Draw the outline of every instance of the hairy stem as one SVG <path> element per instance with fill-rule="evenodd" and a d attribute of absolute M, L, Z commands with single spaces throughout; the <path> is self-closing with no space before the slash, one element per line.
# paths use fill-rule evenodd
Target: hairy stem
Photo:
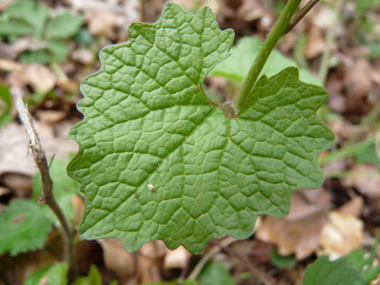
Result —
<path fill-rule="evenodd" d="M 291 21 L 290 22 L 286 30 L 285 29 L 285 34 L 286 34 L 292 30 L 300 21 L 301 19 L 305 17 L 305 15 L 321 0 L 310 0 L 301 10 L 299 13 L 295 14 Z"/>
<path fill-rule="evenodd" d="M 29 140 L 29 144 L 34 160 L 40 171 L 43 189 L 43 192 L 38 199 L 39 204 L 47 204 L 52 211 L 56 215 L 62 226 L 65 238 L 65 250 L 66 258 L 69 262 L 73 279 L 76 279 L 78 273 L 75 256 L 73 236 L 73 232 L 67 220 L 53 195 L 53 184 L 49 172 L 49 168 L 44 150 L 43 150 L 37 133 L 34 126 L 31 116 L 26 108 L 22 98 L 14 89 L 12 92 L 16 102 L 16 107 L 19 113 L 19 117 L 27 133 Z"/>
<path fill-rule="evenodd" d="M 301 1 L 302 0 L 289 0 L 286 5 L 272 29 L 264 42 L 262 47 L 259 52 L 250 70 L 243 83 L 242 89 L 238 95 L 235 104 L 235 108 L 238 112 L 243 108 L 263 68 L 273 49 L 277 43 L 283 35 L 290 21 Z"/>

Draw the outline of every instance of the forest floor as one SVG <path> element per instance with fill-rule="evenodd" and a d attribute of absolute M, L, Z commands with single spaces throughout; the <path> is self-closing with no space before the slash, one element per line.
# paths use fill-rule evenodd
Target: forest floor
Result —
<path fill-rule="evenodd" d="M 204 253 L 194 256 L 182 247 L 170 252 L 162 242 L 150 242 L 134 253 L 127 253 L 118 239 L 87 241 L 77 236 L 76 255 L 80 275 L 87 276 L 92 264 L 96 265 L 102 277 L 102 284 L 108 284 L 114 280 L 123 285 L 168 281 L 190 276 L 196 279 L 203 273 L 203 284 L 212 284 L 213 276 L 227 274 L 223 284 L 264 284 L 263 278 L 273 284 L 301 284 L 306 267 L 324 253 L 332 260 L 344 256 L 358 248 L 370 251 L 376 239 L 376 232 L 380 222 L 380 1 L 328 0 L 320 3 L 289 33 L 278 44 L 277 49 L 285 56 L 294 60 L 299 67 L 306 68 L 327 88 L 330 97 L 318 114 L 336 134 L 335 146 L 320 154 L 319 161 L 326 179 L 324 185 L 318 189 L 297 191 L 292 195 L 290 213 L 284 218 L 260 217 L 251 238 L 240 241 L 228 238 L 211 242 Z M 28 139 L 17 115 L 17 111 L 10 98 L 9 87 L 22 94 L 32 115 L 47 156 L 66 162 L 72 154 L 78 152 L 78 145 L 68 138 L 68 130 L 82 119 L 82 114 L 76 110 L 76 103 L 83 97 L 78 88 L 82 79 L 100 68 L 98 53 L 106 45 L 128 41 L 128 26 L 135 21 L 154 22 L 159 18 L 165 2 L 160 0 L 46 0 L 38 2 L 48 7 L 50 17 L 63 11 L 84 16 L 74 35 L 59 37 L 64 46 L 52 51 L 55 57 L 34 51 L 46 49 L 44 40 L 32 35 L 0 36 L 0 215 L 13 199 L 33 199 L 36 186 L 36 170 L 31 155 L 27 155 Z M 175 2 L 194 12 L 206 4 L 212 9 L 222 30 L 232 28 L 236 32 L 235 42 L 246 36 L 257 36 L 263 41 L 286 1 L 242 0 L 176 0 Z M 54 227 L 42 249 L 26 252 L 13 256 L 7 253 L 0 256 L 0 284 L 20 284 L 33 272 L 61 260 L 63 256 L 61 230 Z M 208 89 L 221 101 L 233 98 L 241 85 L 223 78 L 208 77 L 205 82 Z M 84 199 L 74 194 L 71 201 L 74 213 L 72 221 L 78 227 L 84 208 Z M 212 267 L 207 274 L 203 267 L 207 260 L 213 260 L 224 267 Z M 0 13 L 6 13 L 10 0 L 0 1 Z M 58 174 L 52 173 L 53 180 L 61 181 Z M 380 284 L 378 279 L 370 284 Z M 220 248 L 223 243 L 228 249 Z M 264 277 L 257 276 L 260 271 Z"/>

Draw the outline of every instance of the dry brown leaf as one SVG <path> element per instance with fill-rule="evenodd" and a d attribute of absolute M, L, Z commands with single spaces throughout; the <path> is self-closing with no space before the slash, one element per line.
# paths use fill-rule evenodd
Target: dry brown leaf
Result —
<path fill-rule="evenodd" d="M 167 269 L 184 268 L 188 262 L 191 255 L 183 246 L 181 246 L 177 248 L 178 249 L 167 251 L 169 252 L 165 255 L 164 264 L 164 268 Z"/>
<path fill-rule="evenodd" d="M 149 242 L 145 244 L 140 248 L 138 258 L 138 266 L 137 270 L 139 278 L 141 283 L 151 283 L 160 282 L 161 280 L 160 268 L 164 257 L 168 250 L 162 241 L 156 241 L 152 242 Z"/>
<path fill-rule="evenodd" d="M 101 239 L 97 240 L 101 246 L 103 250 L 104 256 L 104 262 L 107 268 L 113 271 L 122 279 L 126 279 L 134 275 L 135 267 L 136 267 L 134 254 L 127 252 L 124 248 L 123 244 L 119 239 L 113 238 L 106 239 Z"/>
<path fill-rule="evenodd" d="M 347 95 L 348 95 L 356 101 L 361 99 L 367 96 L 371 89 L 371 78 L 369 75 L 371 74 L 372 70 L 371 66 L 368 60 L 361 59 L 355 62 L 351 66 L 347 67 L 344 80 L 345 87 Z"/>
<path fill-rule="evenodd" d="M 32 64 L 26 66 L 24 71 L 25 79 L 27 82 L 31 84 L 35 91 L 41 92 L 41 93 L 45 94 L 49 91 L 54 87 L 57 80 L 56 76 L 51 69 L 41 64 Z"/>
<path fill-rule="evenodd" d="M 361 165 L 356 165 L 351 168 L 352 171 L 357 172 L 361 172 L 371 174 L 374 176 L 356 176 L 348 177 L 343 180 L 344 184 L 349 187 L 354 187 L 362 194 L 368 198 L 368 203 L 371 208 L 375 211 L 379 213 L 380 211 L 380 179 L 379 172 L 376 166 L 371 165 L 367 164 L 359 164 Z"/>
<path fill-rule="evenodd" d="M 85 12 L 84 16 L 85 20 L 87 23 L 89 30 L 93 35 L 98 36 L 104 33 L 107 37 L 111 38 L 115 35 L 113 30 L 115 26 L 115 14 L 113 11 L 106 9 L 86 9 Z"/>
<path fill-rule="evenodd" d="M 0 70 L 6 71 L 12 73 L 8 79 L 11 86 L 23 87 L 29 84 L 32 86 L 35 91 L 45 94 L 49 91 L 54 87 L 57 80 L 57 76 L 53 72 L 51 69 L 41 64 L 35 63 L 26 65 L 15 62 L 10 60 L 0 59 Z"/>
<path fill-rule="evenodd" d="M 328 122 L 328 125 L 334 133 L 337 138 L 338 135 L 339 139 L 346 139 L 348 138 L 354 133 L 355 127 L 351 126 L 347 121 L 341 120 L 332 120 Z"/>
<path fill-rule="evenodd" d="M 48 157 L 56 156 L 54 157 L 64 160 L 68 160 L 68 153 L 76 153 L 78 150 L 78 144 L 70 139 L 69 140 L 68 133 L 70 128 L 72 127 L 73 123 L 66 121 L 60 123 L 53 126 L 51 124 L 39 122 L 35 120 L 34 122 L 36 130 L 40 137 L 42 145 Z"/>
<path fill-rule="evenodd" d="M 259 1 L 243 0 L 242 3 L 237 12 L 238 17 L 245 20 L 246 21 L 251 21 L 255 20 L 260 19 L 265 16 L 266 16 L 268 9 L 267 5 L 262 1 L 261 0 Z"/>
<path fill-rule="evenodd" d="M 84 202 L 83 198 L 77 195 L 74 195 L 71 202 L 73 207 L 74 213 L 74 217 L 73 219 L 75 224 L 77 225 L 81 224 L 79 223 L 81 222 L 85 207 L 84 206 Z"/>
<path fill-rule="evenodd" d="M 92 62 L 94 58 L 94 54 L 92 50 L 82 48 L 76 50 L 71 53 L 71 58 L 75 61 L 86 65 Z"/>
<path fill-rule="evenodd" d="M 1 1 L 0 2 L 0 11 L 5 11 L 10 3 L 13 1 L 11 0 L 3 0 Z"/>
<path fill-rule="evenodd" d="M 35 116 L 38 118 L 40 122 L 47 123 L 56 123 L 63 120 L 66 116 L 67 115 L 65 111 L 59 110 L 38 110 L 35 112 Z"/>
<path fill-rule="evenodd" d="M 361 196 L 357 196 L 339 208 L 339 212 L 346 214 L 353 215 L 351 216 L 359 217 L 361 213 L 364 202 L 363 198 Z"/>
<path fill-rule="evenodd" d="M 6 59 L 15 60 L 18 55 L 24 51 L 28 50 L 30 51 L 34 51 L 40 49 L 42 49 L 48 47 L 48 43 L 44 41 L 37 40 L 35 37 L 31 36 L 24 36 L 19 39 L 14 43 L 10 44 L 4 43 L 0 43 L 0 58 Z"/>
<path fill-rule="evenodd" d="M 311 254 L 318 249 L 322 229 L 327 220 L 326 213 L 330 198 L 329 193 L 321 188 L 312 190 L 301 190 L 296 192 L 292 195 L 290 207 L 290 212 L 286 217 L 281 219 L 270 217 L 266 217 L 261 226 L 258 230 L 256 236 L 260 240 L 273 243 L 278 245 L 278 250 L 281 255 L 287 255 L 295 253 L 297 261 L 303 259 Z"/>
<path fill-rule="evenodd" d="M 307 34 L 307 44 L 304 49 L 306 59 L 311 59 L 316 57 L 320 55 L 324 52 L 325 46 L 325 38 L 323 30 L 320 26 L 313 24 L 312 23 Z"/>
<path fill-rule="evenodd" d="M 5 187 L 0 186 L 0 197 L 4 195 L 7 195 L 12 193 L 13 192 L 9 189 Z"/>
<path fill-rule="evenodd" d="M 328 103 L 331 109 L 336 112 L 341 113 L 342 113 L 346 110 L 347 106 L 346 102 L 347 98 L 343 96 L 344 88 L 343 75 L 339 74 L 342 73 L 337 71 L 329 74 L 329 75 L 326 79 L 325 87 L 329 94 Z"/>
<path fill-rule="evenodd" d="M 29 142 L 25 130 L 22 126 L 15 123 L 9 123 L 0 129 L 0 175 L 7 172 L 10 173 L 18 173 L 30 176 L 34 176 L 36 172 L 36 168 L 32 156 L 28 155 L 28 144 Z M 72 123 L 64 122 L 53 127 L 51 124 L 41 123 L 34 119 L 34 124 L 37 132 L 41 140 L 42 145 L 48 157 L 55 155 L 57 159 L 68 160 L 68 153 L 78 151 L 78 144 L 68 138 L 68 131 L 72 125 Z"/>
<path fill-rule="evenodd" d="M 1 175 L 0 181 L 13 190 L 14 190 L 14 193 L 17 198 L 29 198 L 32 196 L 32 192 L 33 182 L 31 177 L 17 173 L 3 173 L 5 174 Z"/>
<path fill-rule="evenodd" d="M 0 129 L 0 174 L 8 172 L 20 173 L 29 176 L 33 176 L 36 172 L 35 164 L 32 156 L 27 156 L 28 147 L 28 143 L 29 143 L 24 127 L 15 123 L 9 123 Z"/>
<path fill-rule="evenodd" d="M 329 213 L 327 223 L 324 225 L 320 241 L 321 248 L 317 253 L 328 255 L 331 259 L 335 259 L 339 257 L 343 256 L 347 254 L 353 250 L 361 246 L 363 239 L 363 222 L 359 219 L 349 214 L 342 213 L 338 211 L 333 211 Z"/>
<path fill-rule="evenodd" d="M 4 59 L 0 59 L 0 70 L 10 72 L 17 71 L 21 71 L 22 69 L 22 64 L 16 62 L 11 60 Z"/>

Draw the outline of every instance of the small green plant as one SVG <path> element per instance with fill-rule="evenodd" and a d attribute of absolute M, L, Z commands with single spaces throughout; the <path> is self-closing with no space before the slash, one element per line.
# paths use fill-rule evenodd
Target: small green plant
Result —
<path fill-rule="evenodd" d="M 273 250 L 270 254 L 270 256 L 272 264 L 278 268 L 294 268 L 297 262 L 295 258 L 294 254 L 284 256 L 279 254 L 277 250 Z"/>
<path fill-rule="evenodd" d="M 13 200 L 4 208 L 4 212 L 0 216 L 0 254 L 8 252 L 13 256 L 31 250 L 43 248 L 45 242 L 47 238 L 48 233 L 52 231 L 53 225 L 59 226 L 59 222 L 57 218 L 47 205 L 41 205 L 37 202 L 38 198 L 42 192 L 42 187 L 40 174 L 38 172 L 34 178 L 33 195 L 33 199 L 17 199 Z M 78 194 L 78 183 L 69 178 L 65 173 L 67 162 L 55 159 L 50 168 L 50 175 L 52 176 L 54 183 L 53 193 L 68 220 L 73 220 L 74 213 L 71 201 L 74 195 Z"/>
<path fill-rule="evenodd" d="M 380 265 L 373 265 L 376 255 L 376 250 L 378 243 L 377 239 L 372 248 L 369 256 L 366 256 L 367 253 L 364 249 L 360 248 L 353 251 L 345 257 L 340 258 L 334 261 L 329 261 L 328 256 L 320 256 L 314 263 L 307 267 L 302 285 L 317 285 L 321 284 L 328 285 L 366 285 L 377 278 L 380 273 Z"/>
<path fill-rule="evenodd" d="M 48 8 L 38 2 L 30 0 L 18 0 L 12 2 L 4 13 L 0 17 L 0 36 L 7 37 L 10 42 L 17 41 L 20 36 L 34 36 L 35 47 L 31 50 L 25 51 L 20 55 L 20 61 L 24 63 L 40 62 L 45 64 L 53 62 L 64 62 L 69 51 L 69 48 L 65 40 L 77 34 L 83 22 L 82 16 L 78 16 L 67 13 L 62 13 L 57 15 L 53 18 L 49 19 Z"/>
<path fill-rule="evenodd" d="M 8 123 L 12 121 L 11 112 L 13 104 L 12 102 L 11 95 L 9 91 L 9 88 L 5 86 L 0 83 L 0 128 Z"/>
<path fill-rule="evenodd" d="M 262 213 L 281 218 L 288 213 L 291 193 L 299 188 L 317 188 L 324 180 L 316 159 L 318 154 L 333 145 L 334 134 L 316 115 L 316 111 L 327 99 L 327 92 L 321 87 L 298 80 L 299 70 L 294 67 L 287 68 L 269 78 L 260 74 L 277 41 L 282 37 L 300 1 L 290 0 L 262 46 L 235 102 L 215 103 L 208 98 L 201 87 L 205 77 L 218 63 L 227 58 L 234 39 L 234 32 L 230 30 L 221 31 L 210 8 L 202 8 L 195 16 L 174 3 L 167 4 L 159 21 L 155 23 L 133 23 L 129 29 L 129 39 L 127 43 L 105 47 L 100 54 L 102 69 L 82 81 L 81 91 L 86 97 L 77 104 L 85 119 L 70 131 L 71 138 L 80 144 L 80 151 L 68 166 L 69 175 L 81 183 L 81 190 L 86 194 L 86 204 L 80 232 L 87 239 L 115 237 L 121 239 L 127 251 L 135 251 L 148 241 L 160 239 L 172 250 L 182 244 L 192 253 L 202 252 L 210 239 L 228 235 L 241 239 L 251 235 L 256 217 Z"/>
<path fill-rule="evenodd" d="M 200 284 L 205 285 L 211 285 L 215 284 L 224 285 L 234 285 L 236 284 L 233 279 L 230 272 L 220 263 L 215 261 L 209 261 L 202 270 L 199 275 L 199 280 Z"/>
<path fill-rule="evenodd" d="M 30 285 L 41 284 L 41 282 L 46 282 L 43 284 L 54 285 L 65 285 L 69 284 L 67 277 L 68 273 L 68 264 L 64 262 L 50 266 L 46 267 L 35 272 L 31 275 L 24 281 L 23 285 Z M 99 271 L 95 265 L 91 265 L 90 270 L 87 277 L 80 277 L 70 284 L 75 285 L 102 285 L 102 276 Z M 117 285 L 118 283 L 116 280 L 108 284 L 111 285 Z M 45 281 L 41 280 L 46 277 Z"/>

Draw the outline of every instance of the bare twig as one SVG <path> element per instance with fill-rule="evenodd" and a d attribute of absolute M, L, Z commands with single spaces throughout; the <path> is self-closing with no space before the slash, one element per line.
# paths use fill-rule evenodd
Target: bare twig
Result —
<path fill-rule="evenodd" d="M 265 273 L 262 272 L 257 268 L 244 256 L 240 254 L 232 249 L 228 247 L 223 245 L 215 240 L 211 240 L 210 243 L 218 246 L 221 247 L 222 251 L 234 256 L 241 260 L 249 269 L 254 277 L 258 278 L 263 284 L 268 285 L 273 285 L 273 284 L 268 278 Z"/>
<path fill-rule="evenodd" d="M 75 260 L 74 244 L 73 237 L 73 232 L 60 207 L 54 198 L 52 190 L 53 188 L 53 184 L 49 172 L 49 168 L 44 150 L 43 150 L 37 133 L 34 127 L 32 119 L 26 107 L 20 94 L 14 89 L 11 91 L 16 102 L 16 107 L 19 113 L 19 117 L 27 133 L 29 140 L 29 147 L 32 153 L 34 160 L 40 171 L 43 189 L 43 192 L 38 199 L 39 204 L 47 204 L 57 217 L 61 224 L 64 232 L 65 240 L 65 259 L 69 262 L 71 269 L 73 279 L 77 278 L 77 268 Z"/>
<path fill-rule="evenodd" d="M 287 28 L 284 33 L 285 34 L 289 33 L 301 20 L 301 19 L 305 17 L 305 15 L 321 0 L 310 0 L 298 13 L 294 15 Z"/>
<path fill-rule="evenodd" d="M 195 280 L 200 272 L 208 261 L 214 257 L 217 253 L 221 251 L 221 249 L 220 245 L 224 247 L 229 245 L 234 242 L 237 241 L 236 239 L 231 237 L 227 237 L 226 239 L 222 240 L 218 246 L 214 246 L 211 250 L 206 253 L 197 264 L 191 273 L 188 277 L 189 280 Z"/>
<path fill-rule="evenodd" d="M 181 272 L 178 284 L 181 285 L 182 285 L 185 279 L 186 279 L 186 275 L 188 271 L 190 263 L 190 260 L 187 260 L 186 264 L 181 271 Z"/>

